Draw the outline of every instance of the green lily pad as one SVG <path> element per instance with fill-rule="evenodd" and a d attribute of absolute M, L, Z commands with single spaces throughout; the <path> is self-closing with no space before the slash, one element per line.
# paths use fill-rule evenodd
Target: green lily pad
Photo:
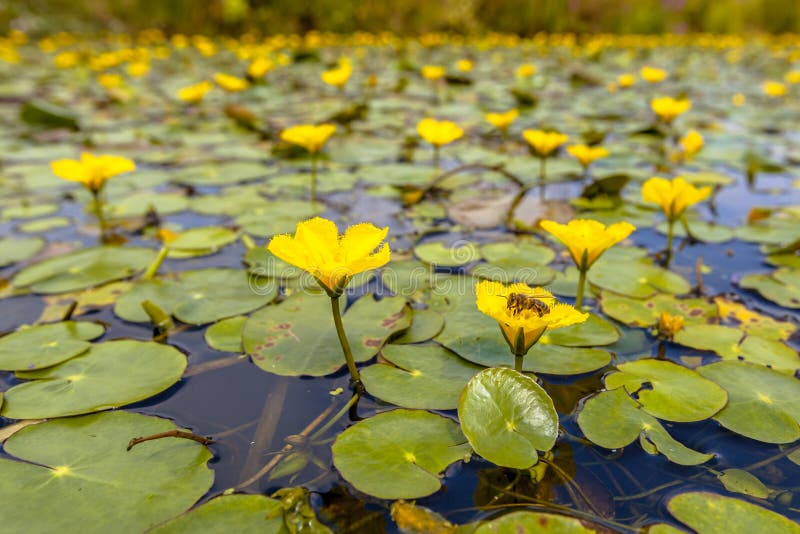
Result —
<path fill-rule="evenodd" d="M 436 311 L 431 309 L 414 309 L 413 312 L 411 326 L 406 330 L 397 338 L 392 340 L 392 344 L 406 344 L 423 342 L 431 339 L 440 333 L 444 325 L 444 317 Z"/>
<path fill-rule="evenodd" d="M 771 490 L 767 487 L 754 475 L 747 471 L 740 469 L 731 468 L 723 470 L 718 476 L 717 474 L 718 479 L 728 491 L 752 496 L 758 498 L 765 499 L 770 496 Z"/>
<path fill-rule="evenodd" d="M 258 366 L 266 371 L 285 376 L 298 376 L 303 375 L 322 376 L 336 372 L 345 362 L 333 321 L 330 300 L 326 296 L 297 293 L 278 305 L 267 307 L 255 313 L 246 321 L 243 332 L 244 349 Z M 402 297 L 387 297 L 378 301 L 368 294 L 356 301 L 343 315 L 344 328 L 356 362 L 364 362 L 375 356 L 391 335 L 408 327 L 411 321 L 411 313 Z"/>
<path fill-rule="evenodd" d="M 202 532 L 208 534 L 225 534 L 233 531 L 239 534 L 291 534 L 284 524 L 284 515 L 281 502 L 262 495 L 232 494 L 215 498 L 194 509 L 163 524 L 148 532 L 162 534 L 196 532 Z"/>
<path fill-rule="evenodd" d="M 500 242 L 487 244 L 480 246 L 480 254 L 488 263 L 494 263 L 508 261 L 512 260 L 518 262 L 520 266 L 529 266 L 530 264 L 545 265 L 554 260 L 556 255 L 554 251 L 548 247 L 543 245 L 530 242 Z"/>
<path fill-rule="evenodd" d="M 192 185 L 226 185 L 249 181 L 265 177 L 273 172 L 261 163 L 237 162 L 230 162 L 228 163 L 209 163 L 186 168 L 174 174 L 172 181 L 183 184 Z"/>
<path fill-rule="evenodd" d="M 498 367 L 483 370 L 472 378 L 462 392 L 458 404 L 458 412 L 462 430 L 476 453 L 499 466 L 526 469 L 538 462 L 537 450 L 546 451 L 552 449 L 558 435 L 558 417 L 552 400 L 534 379 L 511 369 Z"/>
<path fill-rule="evenodd" d="M 112 281 L 129 277 L 147 267 L 155 258 L 156 253 L 150 249 L 134 247 L 116 247 L 105 246 L 85 249 L 48 259 L 25 268 L 16 275 L 12 282 L 14 286 L 28 289 L 37 293 L 62 293 L 97 286 Z"/>
<path fill-rule="evenodd" d="M 247 316 L 235 316 L 221 320 L 208 327 L 205 334 L 206 343 L 212 348 L 219 351 L 226 352 L 243 353 L 242 333 Z"/>
<path fill-rule="evenodd" d="M 526 355 L 523 362 L 523 370 L 539 374 L 562 375 L 577 375 L 592 372 L 607 366 L 611 361 L 611 353 L 601 349 L 577 347 L 566 347 L 552 344 L 538 343 Z"/>
<path fill-rule="evenodd" d="M 372 395 L 390 403 L 406 408 L 437 409 L 448 410 L 457 408 L 459 396 L 462 390 L 469 380 L 484 368 L 466 361 L 444 348 L 437 345 L 416 346 L 412 345 L 387 345 L 382 351 L 382 355 L 390 364 L 378 363 L 362 369 L 361 376 L 367 391 Z"/>
<path fill-rule="evenodd" d="M 723 243 L 734 239 L 734 229 L 723 225 L 705 221 L 695 218 L 690 218 L 688 224 L 691 236 L 705 243 Z M 680 224 L 674 225 L 674 236 L 677 238 L 685 238 L 687 235 L 685 228 Z M 663 222 L 655 228 L 663 235 L 667 235 L 668 231 L 668 224 Z"/>
<path fill-rule="evenodd" d="M 540 534 L 588 534 L 598 532 L 583 520 L 577 518 L 548 513 L 525 511 L 516 511 L 504 515 L 496 519 L 482 523 L 475 529 L 474 534 L 517 534 L 530 532 Z"/>
<path fill-rule="evenodd" d="M 20 532 L 70 531 L 81 525 L 98 532 L 125 531 L 141 532 L 183 512 L 208 491 L 213 481 L 213 473 L 206 465 L 212 454 L 205 447 L 193 441 L 177 439 L 164 439 L 145 442 L 126 452 L 126 445 L 131 438 L 174 430 L 176 426 L 166 419 L 119 411 L 44 422 L 26 427 L 10 437 L 4 446 L 4 451 L 15 459 L 0 458 L 0 512 L 4 517 L 4 530 Z"/>
<path fill-rule="evenodd" d="M 660 316 L 664 312 L 674 315 L 679 315 L 683 317 L 686 325 L 695 324 L 705 324 L 711 319 L 717 316 L 717 310 L 714 304 L 700 298 L 678 299 L 672 295 L 660 294 L 644 299 L 631 298 L 604 290 L 601 294 L 600 304 L 604 313 L 616 320 L 631 326 L 644 327 L 656 325 Z"/>
<path fill-rule="evenodd" d="M 261 207 L 248 210 L 240 214 L 235 220 L 236 225 L 242 228 L 242 230 L 250 234 L 261 237 L 269 237 L 277 234 L 292 233 L 296 230 L 297 223 L 314 216 L 317 210 L 308 202 L 286 200 L 279 202 L 270 202 Z"/>
<path fill-rule="evenodd" d="M 721 321 L 739 328 L 748 334 L 771 340 L 786 340 L 797 330 L 797 326 L 789 321 L 778 320 L 748 308 L 743 304 L 729 300 L 721 296 L 714 298 Z"/>
<path fill-rule="evenodd" d="M 88 341 L 100 337 L 104 332 L 104 327 L 98 323 L 66 321 L 58 323 L 40 325 L 22 329 L 0 338 L 0 370 L 9 371 L 21 371 L 38 369 L 47 367 L 57 364 L 81 354 L 89 349 L 92 344 Z"/>
<path fill-rule="evenodd" d="M 555 270 L 543 265 L 530 264 L 524 266 L 515 260 L 499 260 L 494 263 L 480 263 L 470 270 L 470 274 L 477 278 L 499 281 L 504 283 L 519 282 L 525 283 L 532 286 L 543 286 L 548 284 L 554 279 L 557 274 Z"/>
<path fill-rule="evenodd" d="M 334 465 L 344 479 L 361 492 L 383 499 L 410 499 L 423 497 L 434 493 L 441 488 L 440 472 L 453 462 L 468 459 L 472 451 L 458 424 L 450 419 L 426 411 L 397 409 L 374 416 L 356 423 L 338 436 L 332 447 Z"/>
<path fill-rule="evenodd" d="M 440 242 L 428 242 L 415 246 L 414 254 L 423 262 L 435 266 L 456 267 L 465 265 L 481 259 L 480 253 L 477 247 L 471 243 L 460 243 L 453 247 L 449 247 Z"/>
<path fill-rule="evenodd" d="M 595 314 L 590 314 L 587 321 L 566 327 L 547 332 L 543 335 L 539 342 L 550 343 L 563 346 L 574 347 L 603 346 L 615 343 L 620 338 L 620 333 L 616 327 Z"/>
<path fill-rule="evenodd" d="M 791 443 L 800 438 L 800 383 L 793 377 L 766 368 L 762 366 L 736 361 L 723 361 L 697 368 L 697 372 L 706 378 L 715 382 L 728 392 L 729 400 L 728 405 L 714 417 L 723 426 L 734 432 L 756 440 L 768 443 Z"/>
<path fill-rule="evenodd" d="M 779 341 L 762 338 L 758 336 L 747 336 L 742 339 L 742 329 L 718 325 L 692 325 L 684 328 L 675 335 L 675 342 L 697 349 L 713 351 L 724 359 L 733 360 L 741 360 L 766 366 L 784 372 L 793 372 L 800 367 L 800 357 L 795 350 Z"/>
<path fill-rule="evenodd" d="M 199 227 L 180 232 L 175 239 L 167 243 L 169 251 L 168 257 L 173 258 L 183 258 L 209 254 L 216 252 L 223 247 L 233 242 L 237 239 L 238 235 L 237 231 L 222 227 Z"/>
<path fill-rule="evenodd" d="M 705 534 L 727 534 L 731 532 L 749 532 L 800 533 L 800 526 L 787 518 L 767 509 L 747 501 L 708 492 L 685 492 L 672 497 L 667 504 L 668 511 L 677 519 L 695 531 Z"/>
<path fill-rule="evenodd" d="M 628 296 L 643 299 L 654 295 L 659 292 L 674 294 L 684 294 L 689 292 L 691 287 L 684 277 L 657 266 L 640 262 L 630 262 L 625 264 L 625 269 L 621 268 L 619 263 L 608 261 L 601 261 L 594 265 L 588 274 L 588 281 L 592 284 L 606 290 Z"/>
<path fill-rule="evenodd" d="M 118 340 L 95 344 L 85 353 L 58 365 L 39 370 L 16 373 L 19 378 L 30 381 L 14 386 L 5 392 L 5 403 L 0 411 L 2 416 L 14 419 L 37 419 L 69 416 L 114 408 L 149 398 L 169 388 L 180 379 L 186 366 L 186 356 L 173 347 L 157 343 L 129 340 Z"/>
<path fill-rule="evenodd" d="M 36 237 L 19 238 L 11 237 L 0 238 L 0 267 L 1 267 L 25 260 L 37 254 L 44 247 L 45 242 L 42 238 Z"/>
<path fill-rule="evenodd" d="M 578 424 L 587 439 L 600 446 L 609 449 L 618 449 L 629 445 L 638 438 L 645 451 L 651 454 L 660 453 L 673 462 L 682 465 L 695 465 L 703 463 L 711 459 L 714 454 L 704 454 L 688 448 L 671 437 L 656 418 L 646 413 L 636 401 L 622 388 L 600 392 L 586 401 L 577 419 Z"/>
<path fill-rule="evenodd" d="M 71 218 L 58 216 L 59 217 L 51 217 L 43 219 L 39 219 L 31 221 L 18 225 L 18 230 L 25 233 L 40 233 L 60 228 L 63 228 L 71 225 L 73 221 Z"/>
<path fill-rule="evenodd" d="M 756 290 L 763 297 L 768 300 L 776 303 L 783 307 L 795 309 L 800 308 L 800 269 L 780 268 L 768 275 L 758 274 L 743 276 L 739 282 L 739 287 Z"/>
<path fill-rule="evenodd" d="M 691 370 L 669 361 L 650 359 L 643 359 L 619 364 L 616 371 L 609 374 L 604 378 L 607 389 L 624 388 L 628 393 L 635 396 L 644 411 L 657 418 L 669 421 L 682 422 L 700 421 L 709 418 L 718 412 L 726 405 L 728 398 L 725 390 Z"/>
<path fill-rule="evenodd" d="M 269 280 L 251 276 L 245 271 L 234 269 L 202 269 L 178 273 L 174 279 L 157 279 L 141 281 L 130 290 L 119 297 L 114 308 L 115 314 L 125 320 L 133 322 L 147 322 L 151 320 L 140 304 L 144 301 L 150 300 L 166 312 L 183 322 L 189 324 L 206 324 L 220 319 L 250 312 L 267 304 L 273 300 L 277 292 L 277 284 Z"/>
<path fill-rule="evenodd" d="M 144 191 L 126 195 L 103 205 L 103 211 L 107 218 L 114 219 L 141 217 L 145 216 L 149 211 L 153 210 L 160 215 L 174 214 L 188 209 L 189 201 L 183 194 Z"/>

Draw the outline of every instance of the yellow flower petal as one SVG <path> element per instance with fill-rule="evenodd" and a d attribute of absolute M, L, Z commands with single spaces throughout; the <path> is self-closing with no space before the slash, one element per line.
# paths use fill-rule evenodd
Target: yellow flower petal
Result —
<path fill-rule="evenodd" d="M 561 224 L 554 221 L 545 220 L 540 223 L 541 227 L 561 241 L 568 249 L 577 267 L 581 270 L 588 270 L 595 261 L 609 248 L 627 238 L 636 228 L 628 222 L 618 222 L 607 227 L 603 224 L 597 221 L 585 219 L 575 219 L 566 224 Z"/>
<path fill-rule="evenodd" d="M 657 177 L 653 177 L 645 182 L 642 187 L 642 196 L 645 201 L 659 204 L 669 221 L 674 221 L 680 217 L 688 207 L 704 200 L 710 196 L 712 190 L 709 186 L 698 188 L 687 182 L 681 177 L 677 177 L 672 180 Z"/>

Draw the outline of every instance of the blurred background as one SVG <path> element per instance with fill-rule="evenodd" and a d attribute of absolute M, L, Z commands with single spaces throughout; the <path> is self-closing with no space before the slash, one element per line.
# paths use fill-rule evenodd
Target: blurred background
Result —
<path fill-rule="evenodd" d="M 464 33 L 493 31 L 529 35 L 542 31 L 555 32 L 603 32 L 626 33 L 701 32 L 726 33 L 761 32 L 800 32 L 800 0 L 1 0 L 0 5 L 0 32 L 17 29 L 36 34 L 60 31 L 136 31 L 155 27 L 171 33 L 238 34 L 247 31 L 263 34 L 304 32 L 312 30 L 339 32 L 367 31 L 372 32 L 390 31 L 400 34 L 414 34 L 436 31 Z"/>

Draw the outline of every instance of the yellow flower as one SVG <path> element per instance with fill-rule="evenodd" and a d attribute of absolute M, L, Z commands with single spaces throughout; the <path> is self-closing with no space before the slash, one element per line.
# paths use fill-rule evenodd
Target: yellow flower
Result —
<path fill-rule="evenodd" d="M 473 71 L 474 65 L 472 61 L 468 59 L 460 59 L 456 64 L 456 69 L 461 72 L 467 73 Z"/>
<path fill-rule="evenodd" d="M 588 167 L 595 160 L 607 157 L 609 153 L 607 149 L 603 147 L 592 147 L 582 144 L 577 145 L 571 145 L 566 149 L 569 154 L 577 159 L 584 167 Z"/>
<path fill-rule="evenodd" d="M 487 113 L 485 116 L 486 121 L 488 122 L 504 133 L 519 116 L 519 111 L 515 108 L 502 113 Z"/>
<path fill-rule="evenodd" d="M 481 312 L 497 320 L 503 334 L 513 353 L 519 356 L 526 354 L 546 331 L 568 326 L 586 321 L 590 315 L 578 311 L 570 305 L 559 303 L 549 291 L 541 288 L 533 288 L 523 283 L 516 283 L 507 286 L 499 282 L 485 280 L 476 284 L 476 305 Z"/>
<path fill-rule="evenodd" d="M 529 129 L 522 132 L 524 138 L 530 146 L 535 155 L 541 158 L 545 158 L 549 156 L 562 145 L 568 141 L 568 135 L 558 132 L 550 132 L 542 130 L 537 130 Z"/>
<path fill-rule="evenodd" d="M 740 93 L 737 93 L 732 96 L 731 100 L 732 104 L 738 107 L 743 106 L 746 102 L 746 98 L 744 94 Z"/>
<path fill-rule="evenodd" d="M 311 125 L 305 124 L 290 127 L 281 132 L 281 139 L 286 142 L 303 147 L 313 154 L 319 152 L 326 142 L 336 131 L 336 126 L 332 124 Z"/>
<path fill-rule="evenodd" d="M 114 176 L 135 170 L 135 163 L 130 159 L 118 156 L 110 155 L 95 156 L 90 153 L 82 153 L 79 160 L 64 159 L 51 162 L 51 168 L 53 173 L 62 179 L 79 182 L 92 192 L 96 193 L 100 191 L 107 180 Z"/>
<path fill-rule="evenodd" d="M 444 77 L 446 71 L 444 67 L 436 65 L 424 65 L 421 69 L 421 73 L 423 77 L 431 81 L 435 81 L 439 80 Z"/>
<path fill-rule="evenodd" d="M 684 153 L 687 157 L 691 157 L 702 149 L 704 145 L 704 139 L 702 135 L 695 130 L 689 130 L 679 141 Z"/>
<path fill-rule="evenodd" d="M 369 223 L 362 223 L 349 227 L 343 235 L 339 235 L 336 225 L 331 221 L 316 217 L 298 224 L 294 236 L 286 234 L 273 237 L 268 246 L 269 251 L 282 260 L 306 271 L 316 278 L 323 289 L 331 296 L 341 295 L 351 278 L 356 274 L 383 266 L 390 261 L 390 249 L 388 243 L 383 242 L 388 232 L 388 227 L 381 229 Z"/>
<path fill-rule="evenodd" d="M 245 79 L 223 73 L 216 73 L 214 76 L 214 81 L 223 89 L 228 92 L 239 92 L 249 88 L 249 82 Z"/>
<path fill-rule="evenodd" d="M 613 82 L 609 82 L 605 85 L 606 89 L 609 93 L 613 94 L 617 92 L 619 88 L 617 84 Z"/>
<path fill-rule="evenodd" d="M 536 71 L 536 66 L 530 63 L 525 63 L 516 68 L 516 76 L 519 78 L 529 78 L 535 75 Z"/>
<path fill-rule="evenodd" d="M 800 84 L 800 70 L 794 70 L 786 73 L 784 77 L 785 81 L 790 84 Z"/>
<path fill-rule="evenodd" d="M 196 104 L 202 101 L 206 94 L 213 88 L 213 84 L 206 80 L 195 84 L 181 88 L 177 93 L 177 97 L 182 101 L 192 104 Z"/>
<path fill-rule="evenodd" d="M 710 196 L 712 190 L 710 186 L 697 188 L 681 177 L 677 177 L 671 180 L 657 177 L 652 177 L 642 185 L 642 196 L 645 201 L 655 203 L 661 207 L 669 221 L 676 221 L 688 207 L 702 201 Z"/>
<path fill-rule="evenodd" d="M 67 51 L 57 54 L 54 58 L 54 64 L 57 68 L 61 69 L 65 69 L 73 67 L 77 65 L 80 59 L 80 55 L 76 52 L 72 51 Z"/>
<path fill-rule="evenodd" d="M 453 122 L 444 120 L 445 121 L 439 121 L 431 118 L 427 118 L 420 121 L 417 126 L 417 132 L 424 140 L 438 148 L 457 140 L 462 137 L 464 133 L 463 129 Z"/>
<path fill-rule="evenodd" d="M 668 77 L 668 74 L 665 70 L 648 66 L 646 66 L 641 68 L 640 72 L 640 76 L 646 81 L 652 83 L 657 83 L 662 81 Z"/>
<path fill-rule="evenodd" d="M 98 76 L 97 80 L 105 89 L 110 90 L 115 89 L 121 87 L 123 83 L 123 79 L 121 75 L 114 73 L 105 73 Z"/>
<path fill-rule="evenodd" d="M 632 86 L 636 83 L 636 76 L 631 73 L 626 73 L 618 76 L 617 79 L 617 83 L 620 88 L 628 88 Z"/>
<path fill-rule="evenodd" d="M 145 61 L 138 61 L 128 64 L 127 69 L 126 68 L 128 74 L 133 77 L 140 77 L 144 76 L 149 72 L 150 68 L 150 64 Z"/>
<path fill-rule="evenodd" d="M 663 311 L 660 315 L 657 324 L 657 329 L 659 334 L 671 340 L 683 327 L 686 319 L 680 315 L 672 315 L 666 311 Z"/>
<path fill-rule="evenodd" d="M 247 71 L 248 76 L 254 79 L 258 79 L 264 76 L 274 68 L 274 62 L 268 58 L 262 57 L 258 57 L 249 64 Z"/>
<path fill-rule="evenodd" d="M 597 221 L 585 219 L 575 219 L 566 224 L 562 224 L 549 220 L 545 220 L 540 223 L 541 227 L 559 240 L 567 247 L 576 265 L 580 271 L 586 271 L 607 249 L 624 240 L 637 228 L 628 222 L 620 222 L 612 224 L 607 227 L 603 224 Z"/>
<path fill-rule="evenodd" d="M 342 89 L 352 75 L 352 68 L 349 61 L 340 61 L 339 65 L 335 68 L 321 73 L 321 78 L 324 83 Z"/>
<path fill-rule="evenodd" d="M 670 97 L 660 97 L 651 100 L 651 108 L 656 115 L 662 120 L 667 123 L 671 123 L 676 118 L 680 115 L 688 111 L 691 107 L 691 102 L 687 99 L 674 99 Z"/>
<path fill-rule="evenodd" d="M 778 97 L 786 95 L 789 89 L 782 83 L 774 81 L 765 81 L 762 85 L 762 91 L 770 97 Z"/>

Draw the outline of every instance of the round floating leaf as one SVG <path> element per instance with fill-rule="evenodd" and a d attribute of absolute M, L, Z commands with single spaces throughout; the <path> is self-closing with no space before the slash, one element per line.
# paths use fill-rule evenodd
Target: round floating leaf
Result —
<path fill-rule="evenodd" d="M 219 351 L 239 353 L 243 351 L 242 336 L 243 327 L 247 319 L 245 316 L 236 316 L 230 318 L 224 319 L 208 327 L 205 334 L 206 343 L 212 348 Z"/>
<path fill-rule="evenodd" d="M 765 499 L 770 495 L 771 491 L 755 476 L 746 470 L 732 468 L 723 470 L 718 476 L 719 480 L 728 491 L 753 496 L 758 498 Z"/>
<path fill-rule="evenodd" d="M 52 217 L 44 219 L 39 219 L 18 225 L 18 230 L 27 233 L 40 233 L 59 228 L 63 228 L 72 224 L 72 220 L 67 217 L 62 217 Z"/>
<path fill-rule="evenodd" d="M 672 497 L 667 504 L 668 511 L 677 519 L 695 531 L 705 534 L 728 534 L 732 532 L 753 532 L 795 534 L 800 533 L 800 526 L 787 518 L 777 513 L 747 501 L 708 492 L 687 492 Z"/>
<path fill-rule="evenodd" d="M 182 194 L 166 194 L 162 192 L 142 191 L 122 197 L 104 205 L 103 210 L 107 218 L 117 219 L 122 218 L 142 217 L 152 210 L 161 215 L 173 214 L 189 209 L 189 200 Z"/>
<path fill-rule="evenodd" d="M 481 257 L 477 247 L 471 243 L 461 243 L 454 247 L 449 247 L 440 242 L 428 242 L 415 246 L 414 251 L 415 255 L 422 261 L 428 264 L 437 266 L 452 267 L 462 266 L 480 259 Z"/>
<path fill-rule="evenodd" d="M 539 286 L 548 285 L 555 277 L 558 272 L 544 265 L 532 264 L 521 266 L 515 261 L 502 260 L 495 263 L 477 264 L 470 272 L 473 276 L 485 279 L 499 281 L 504 283 L 519 282 L 534 286 Z"/>
<path fill-rule="evenodd" d="M 734 238 L 734 229 L 730 227 L 712 222 L 703 221 L 696 218 L 691 218 L 688 223 L 691 235 L 698 240 L 708 243 L 723 243 L 729 241 Z M 687 236 L 684 226 L 677 223 L 674 227 L 674 236 L 678 238 L 684 238 Z M 656 227 L 662 235 L 667 235 L 668 229 L 668 224 L 663 222 Z"/>
<path fill-rule="evenodd" d="M 66 321 L 61 323 L 47 324 L 22 329 L 0 338 L 0 370 L 11 371 L 20 371 L 37 369 L 51 366 L 67 360 L 88 350 L 91 345 L 90 340 L 101 336 L 104 332 L 104 327 L 98 323 Z"/>
<path fill-rule="evenodd" d="M 455 461 L 468 459 L 471 449 L 457 423 L 449 419 L 426 411 L 397 409 L 360 421 L 346 430 L 338 436 L 332 447 L 334 465 L 343 477 L 359 491 L 383 499 L 410 499 L 423 497 L 439 491 L 441 484 L 439 473 Z"/>
<path fill-rule="evenodd" d="M 45 242 L 42 238 L 36 237 L 22 238 L 8 237 L 0 238 L 0 267 L 2 267 L 30 258 L 39 252 L 44 246 Z"/>
<path fill-rule="evenodd" d="M 414 309 L 413 312 L 411 326 L 399 337 L 392 340 L 392 344 L 402 344 L 417 343 L 429 340 L 440 333 L 444 325 L 444 317 L 439 313 L 430 309 Z"/>
<path fill-rule="evenodd" d="M 554 260 L 556 255 L 553 250 L 546 246 L 530 242 L 500 242 L 486 244 L 480 247 L 480 254 L 487 262 L 492 263 L 512 261 L 517 261 L 520 267 L 529 266 L 530 264 L 545 265 Z"/>
<path fill-rule="evenodd" d="M 741 360 L 766 366 L 784 372 L 793 372 L 800 367 L 800 357 L 795 350 L 779 341 L 767 339 L 756 336 L 748 336 L 740 340 L 742 334 L 741 329 L 719 325 L 692 325 L 681 330 L 674 338 L 676 342 L 693 348 L 713 351 L 725 359 L 734 360 Z"/>
<path fill-rule="evenodd" d="M 587 523 L 577 518 L 548 513 L 525 511 L 518 511 L 506 514 L 496 519 L 481 523 L 473 534 L 514 534 L 527 533 L 548 534 L 588 534 L 598 532 Z"/>
<path fill-rule="evenodd" d="M 589 272 L 588 279 L 591 284 L 613 292 L 628 296 L 642 299 L 660 292 L 675 294 L 684 294 L 689 292 L 692 286 L 681 276 L 663 268 L 657 266 L 639 262 L 628 262 L 623 264 L 607 260 L 596 263 Z"/>
<path fill-rule="evenodd" d="M 448 410 L 457 408 L 460 393 L 470 379 L 483 368 L 466 361 L 444 348 L 437 345 L 416 346 L 410 345 L 387 345 L 382 351 L 382 356 L 393 365 L 379 363 L 362 369 L 361 376 L 367 390 L 371 395 L 401 407 Z"/>
<path fill-rule="evenodd" d="M 291 533 L 285 526 L 283 509 L 280 501 L 261 495 L 233 494 L 215 498 L 194 509 L 163 524 L 149 531 L 155 534 L 179 534 L 189 532 L 201 532 L 205 534 L 224 534 L 232 532 L 239 534 L 287 534 Z"/>
<path fill-rule="evenodd" d="M 611 360 L 611 353 L 602 349 L 574 347 L 565 347 L 557 345 L 539 343 L 532 348 L 525 357 L 523 363 L 523 370 L 540 374 L 563 375 L 576 375 L 591 372 L 607 366 Z"/>
<path fill-rule="evenodd" d="M 585 322 L 547 332 L 540 338 L 540 342 L 550 343 L 563 346 L 574 347 L 603 346 L 615 343 L 619 339 L 620 334 L 617 328 L 607 321 L 595 314 L 590 314 L 589 319 Z"/>
<path fill-rule="evenodd" d="M 729 400 L 728 405 L 714 417 L 723 426 L 734 432 L 756 440 L 768 443 L 791 443 L 800 438 L 800 383 L 793 377 L 766 368 L 762 366 L 736 361 L 723 361 L 697 368 L 698 373 L 720 385 L 728 392 Z"/>
<path fill-rule="evenodd" d="M 266 371 L 285 376 L 298 376 L 302 375 L 321 376 L 333 373 L 343 366 L 345 362 L 333 322 L 330 299 L 322 295 L 297 293 L 280 304 L 267 307 L 255 313 L 246 321 L 243 332 L 244 349 L 258 366 Z M 411 320 L 411 314 L 403 297 L 389 297 L 377 301 L 370 295 L 361 298 L 345 311 L 343 318 L 344 327 L 356 362 L 365 362 L 377 353 L 391 335 L 408 327 Z"/>
<path fill-rule="evenodd" d="M 157 343 L 129 340 L 116 340 L 93 345 L 86 353 L 58 365 L 35 371 L 17 373 L 17 377 L 31 381 L 17 385 L 6 391 L 5 402 L 0 412 L 2 416 L 14 419 L 37 419 L 69 416 L 114 408 L 149 398 L 167 389 L 179 380 L 186 366 L 186 357 L 174 347 Z"/>
<path fill-rule="evenodd" d="M 608 449 L 617 449 L 629 445 L 638 438 L 646 452 L 652 454 L 661 453 L 671 461 L 683 465 L 696 465 L 709 460 L 714 455 L 701 453 L 688 448 L 671 437 L 657 419 L 646 413 L 640 407 L 622 388 L 612 390 L 600 392 L 586 401 L 577 419 L 578 424 L 585 436 L 594 443 Z"/>
<path fill-rule="evenodd" d="M 538 462 L 537 450 L 547 451 L 552 448 L 558 435 L 558 417 L 552 400 L 533 378 L 508 368 L 490 368 L 482 371 L 472 378 L 462 392 L 458 404 L 458 412 L 462 430 L 476 453 L 499 466 L 526 469 Z"/>
<path fill-rule="evenodd" d="M 739 286 L 743 288 L 753 289 L 757 291 L 766 299 L 776 303 L 783 307 L 795 309 L 800 307 L 800 269 L 780 268 L 769 275 L 756 274 L 745 276 L 739 281 Z"/>
<path fill-rule="evenodd" d="M 173 176 L 172 181 L 183 184 L 196 185 L 222 185 L 233 184 L 265 177 L 270 173 L 270 169 L 259 163 L 239 162 L 231 162 L 229 163 L 210 163 L 191 167 L 181 170 Z"/>
<path fill-rule="evenodd" d="M 789 321 L 780 321 L 751 309 L 740 303 L 731 301 L 721 296 L 713 298 L 722 320 L 737 326 L 748 334 L 758 336 L 762 338 L 776 340 L 787 339 L 796 331 L 797 327 Z"/>
<path fill-rule="evenodd" d="M 269 237 L 276 234 L 291 233 L 295 231 L 297 223 L 314 216 L 316 212 L 315 208 L 307 202 L 286 200 L 278 202 L 271 202 L 261 207 L 248 210 L 242 213 L 236 218 L 235 223 L 248 233 L 259 237 Z"/>
<path fill-rule="evenodd" d="M 727 404 L 727 395 L 725 390 L 691 370 L 669 361 L 650 359 L 644 359 L 620 364 L 615 371 L 605 377 L 605 384 L 608 389 L 624 388 L 629 394 L 634 395 L 647 413 L 661 419 L 678 422 L 689 422 L 705 420 L 718 412 Z"/>
<path fill-rule="evenodd" d="M 145 268 L 155 259 L 156 253 L 151 249 L 132 247 L 118 247 L 105 246 L 85 249 L 64 255 L 51 258 L 25 268 L 19 272 L 13 280 L 13 286 L 25 288 L 38 293 L 59 293 L 77 290 L 100 285 L 104 283 L 128 277 Z"/>
<path fill-rule="evenodd" d="M 237 239 L 238 235 L 237 231 L 222 227 L 204 227 L 200 228 L 194 228 L 180 232 L 175 239 L 167 243 L 169 250 L 168 258 L 183 258 L 214 253 L 224 246 L 233 242 Z"/>
<path fill-rule="evenodd" d="M 699 325 L 689 325 L 680 330 L 674 337 L 674 342 L 693 348 L 703 350 L 710 350 L 718 354 L 723 357 L 734 358 L 740 353 L 739 342 L 742 337 L 742 333 L 739 329 L 718 325 L 713 325 L 701 324 Z"/>
<path fill-rule="evenodd" d="M 672 295 L 660 294 L 644 299 L 631 298 L 603 290 L 600 302 L 603 312 L 614 319 L 632 326 L 643 327 L 656 325 L 662 312 L 683 316 L 686 324 L 703 324 L 716 315 L 716 307 L 704 299 L 697 298 L 683 299 L 677 299 Z"/>
<path fill-rule="evenodd" d="M 245 271 L 234 269 L 203 269 L 194 271 L 185 271 L 177 274 L 175 279 L 156 279 L 139 282 L 128 292 L 124 294 L 116 301 L 114 313 L 125 320 L 133 322 L 147 322 L 151 320 L 140 304 L 148 299 L 184 323 L 193 324 L 204 324 L 235 315 L 247 313 L 263 306 L 273 300 L 277 292 L 277 285 L 273 280 L 257 277 L 252 277 Z"/>
<path fill-rule="evenodd" d="M 98 532 L 128 531 L 141 532 L 184 511 L 207 492 L 213 481 L 213 472 L 205 465 L 212 455 L 205 447 L 193 441 L 178 439 L 164 439 L 145 442 L 126 452 L 126 445 L 131 438 L 174 430 L 176 425 L 165 419 L 120 411 L 44 422 L 26 427 L 9 438 L 4 447 L 5 452 L 16 459 L 0 459 L 0 511 L 4 518 L 3 528 L 11 532 L 68 532 L 81 525 Z"/>

